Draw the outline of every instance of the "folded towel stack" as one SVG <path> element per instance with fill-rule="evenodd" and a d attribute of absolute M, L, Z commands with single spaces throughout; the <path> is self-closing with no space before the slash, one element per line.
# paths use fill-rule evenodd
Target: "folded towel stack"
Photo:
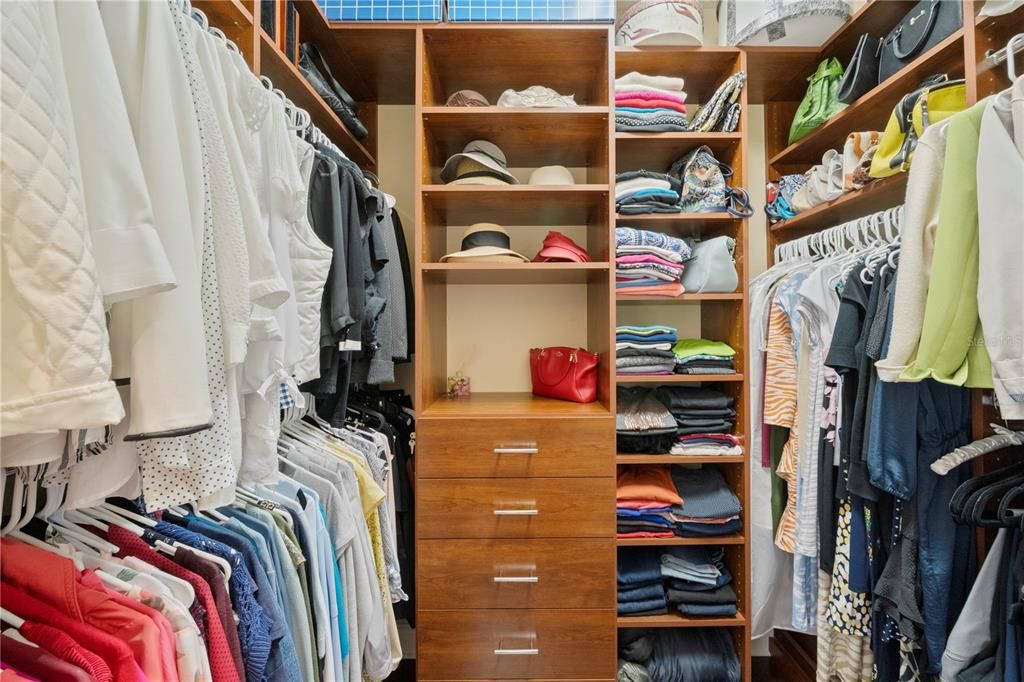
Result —
<path fill-rule="evenodd" d="M 677 340 L 676 329 L 672 327 L 653 325 L 655 326 L 620 326 L 616 328 L 616 369 L 618 374 L 627 375 L 673 374 L 675 365 L 675 357 L 671 350 Z"/>
<path fill-rule="evenodd" d="M 685 374 L 735 374 L 735 366 L 734 362 L 735 350 L 725 342 L 702 339 L 679 339 L 672 349 L 676 359 L 676 373 Z"/>
<path fill-rule="evenodd" d="M 615 80 L 616 130 L 623 132 L 686 132 L 689 128 L 686 112 L 686 94 L 683 90 L 684 82 L 681 78 L 647 75 L 636 72 L 632 72 Z"/>
<path fill-rule="evenodd" d="M 667 234 L 619 226 L 616 230 L 616 292 L 623 295 L 651 295 L 672 297 L 681 295 L 684 291 L 681 281 L 685 262 L 692 258 L 692 248 L 687 241 Z"/>
<path fill-rule="evenodd" d="M 618 572 L 618 615 L 649 615 L 666 612 L 669 605 L 687 616 L 710 616 L 727 617 L 736 615 L 738 598 L 732 586 L 733 576 L 724 561 L 724 550 L 720 547 L 623 548 L 619 549 Z"/>

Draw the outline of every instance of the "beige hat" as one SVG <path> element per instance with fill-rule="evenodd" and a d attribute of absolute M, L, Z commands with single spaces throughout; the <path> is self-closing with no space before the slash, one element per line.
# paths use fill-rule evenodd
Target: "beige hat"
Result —
<path fill-rule="evenodd" d="M 476 91 L 468 89 L 464 89 L 451 94 L 446 101 L 445 105 L 451 107 L 484 107 L 491 105 L 485 96 Z"/>
<path fill-rule="evenodd" d="M 510 249 L 510 236 L 504 228 L 496 224 L 490 223 L 477 223 L 467 228 L 464 233 L 461 244 L 461 250 L 441 257 L 441 262 L 529 262 L 528 258 Z"/>
<path fill-rule="evenodd" d="M 447 159 L 441 171 L 441 180 L 447 184 L 461 178 L 458 171 L 463 161 L 475 161 L 479 168 L 467 168 L 466 172 L 473 175 L 480 173 L 482 177 L 495 177 L 504 178 L 508 184 L 517 184 L 518 180 L 507 169 L 508 165 L 504 154 L 498 146 L 486 140 L 473 140 L 466 144 L 462 152 L 453 155 Z"/>
<path fill-rule="evenodd" d="M 461 158 L 455 166 L 455 179 L 446 184 L 457 185 L 507 185 L 511 184 L 504 175 L 497 173 L 494 169 L 471 158 Z"/>
<path fill-rule="evenodd" d="M 532 172 L 529 179 L 529 184 L 534 185 L 572 185 L 576 184 L 572 174 L 565 166 L 557 165 L 539 167 Z"/>

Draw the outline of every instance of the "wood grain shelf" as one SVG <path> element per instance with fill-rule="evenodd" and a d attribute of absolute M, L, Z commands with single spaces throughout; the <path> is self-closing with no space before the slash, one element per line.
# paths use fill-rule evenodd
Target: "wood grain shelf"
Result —
<path fill-rule="evenodd" d="M 738 230 L 743 220 L 724 212 L 715 213 L 682 213 L 664 214 L 658 213 L 631 215 L 617 213 L 615 217 L 617 225 L 634 227 L 657 231 L 672 232 L 682 234 L 690 234 L 698 232 L 717 232 L 732 234 Z"/>
<path fill-rule="evenodd" d="M 616 544 L 621 547 L 649 547 L 686 546 L 701 546 L 742 545 L 745 541 L 745 537 L 741 533 L 714 537 L 684 537 L 662 538 L 616 538 Z"/>
<path fill-rule="evenodd" d="M 836 199 L 803 212 L 794 217 L 771 226 L 769 230 L 773 233 L 785 233 L 787 237 L 797 236 L 840 224 L 903 203 L 908 178 L 906 173 L 900 173 L 896 175 L 874 181 L 861 189 L 847 193 Z"/>
<path fill-rule="evenodd" d="M 745 455 L 684 455 L 662 454 L 640 454 L 618 453 L 616 457 L 616 464 L 740 464 L 746 462 Z"/>
<path fill-rule="evenodd" d="M 709 617 L 685 616 L 677 612 L 662 615 L 644 616 L 634 616 L 622 615 L 617 617 L 617 624 L 619 628 L 688 628 L 711 627 L 743 627 L 746 623 L 744 616 L 740 613 L 733 617 Z"/>
<path fill-rule="evenodd" d="M 798 47 L 746 46 L 742 48 L 747 58 L 747 77 L 746 88 L 748 92 L 748 101 L 752 104 L 761 104 L 773 97 L 792 81 L 793 74 L 813 69 L 818 63 L 819 47 Z"/>
<path fill-rule="evenodd" d="M 871 90 L 817 128 L 771 157 L 768 163 L 780 172 L 801 172 L 811 165 L 820 161 L 824 153 L 830 149 L 841 150 L 848 135 L 853 131 L 883 130 L 894 107 L 904 95 L 912 91 L 927 77 L 933 74 L 945 72 L 956 78 L 957 63 L 962 62 L 964 31 L 959 30 L 920 56 L 888 79 Z"/>
<path fill-rule="evenodd" d="M 260 30 L 260 73 L 265 75 L 299 107 L 307 111 L 315 125 L 319 128 L 354 162 L 361 167 L 372 168 L 377 164 L 373 155 L 355 138 L 325 101 L 320 97 L 296 67 L 267 35 Z"/>
<path fill-rule="evenodd" d="M 739 373 L 732 374 L 704 374 L 692 375 L 682 374 L 660 375 L 616 375 L 616 383 L 623 384 L 653 383 L 660 384 L 685 383 L 703 383 L 740 382 L 744 381 L 744 375 Z"/>
<path fill-rule="evenodd" d="M 444 281 L 450 284 L 576 284 L 589 282 L 609 277 L 610 264 L 606 262 L 590 263 L 485 263 L 426 263 L 421 267 L 425 277 Z"/>
<path fill-rule="evenodd" d="M 700 146 L 705 145 L 709 147 L 717 158 L 727 163 L 731 163 L 739 147 L 742 137 L 741 133 L 666 132 L 659 133 L 624 132 L 616 132 L 614 138 L 616 149 L 616 166 L 618 172 L 640 169 L 646 169 L 660 172 L 667 171 L 670 166 L 687 152 Z"/>
<path fill-rule="evenodd" d="M 623 295 L 617 293 L 616 298 L 617 303 L 636 304 L 652 304 L 669 303 L 678 304 L 712 302 L 736 302 L 743 301 L 745 296 L 743 293 L 697 293 L 693 294 L 685 293 L 679 296 L 672 297 L 648 295 Z"/>
<path fill-rule="evenodd" d="M 476 417 L 499 418 L 608 418 L 612 416 L 606 405 L 596 402 L 583 404 L 541 397 L 529 393 L 503 392 L 485 393 L 473 393 L 469 398 L 439 398 L 425 407 L 420 416 L 428 418 L 454 418 L 459 419 Z"/>
<path fill-rule="evenodd" d="M 504 186 L 470 185 L 422 185 L 422 196 L 431 209 L 438 213 L 438 220 L 450 226 L 462 226 L 480 222 L 500 222 L 506 225 L 580 225 L 599 220 L 607 211 L 609 188 L 607 184 L 582 184 L 567 186 L 521 185 Z"/>

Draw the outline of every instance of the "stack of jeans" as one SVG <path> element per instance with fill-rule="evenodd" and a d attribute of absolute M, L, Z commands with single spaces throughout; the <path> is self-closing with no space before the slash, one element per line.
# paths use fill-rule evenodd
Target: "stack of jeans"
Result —
<path fill-rule="evenodd" d="M 676 372 L 682 374 L 735 374 L 735 366 L 734 362 L 735 350 L 725 342 L 702 339 L 679 339 L 673 347 L 673 352 L 676 358 Z"/>
<path fill-rule="evenodd" d="M 720 548 L 696 547 L 675 547 L 664 549 L 661 556 L 662 573 L 667 582 L 667 600 L 682 614 L 688 616 L 711 616 L 726 617 L 735 616 L 737 612 L 737 596 L 731 584 L 732 576 L 724 561 L 724 551 Z"/>
<path fill-rule="evenodd" d="M 623 629 L 619 631 L 619 682 L 741 682 L 741 668 L 731 633 L 727 628 L 665 628 L 648 630 L 636 629 Z"/>
<path fill-rule="evenodd" d="M 681 183 L 679 179 L 669 174 L 640 169 L 616 174 L 615 194 L 617 211 L 621 214 L 636 215 L 651 213 L 680 213 Z"/>
<path fill-rule="evenodd" d="M 644 295 L 672 297 L 681 295 L 684 291 L 681 281 L 685 262 L 692 258 L 693 252 L 690 243 L 683 239 L 662 233 L 619 226 L 616 230 L 616 288 L 619 295 Z"/>
<path fill-rule="evenodd" d="M 735 426 L 736 414 L 733 397 L 719 390 L 705 387 L 663 386 L 656 389 L 656 396 L 675 418 L 677 425 L 677 436 L 697 434 L 730 434 Z"/>
<path fill-rule="evenodd" d="M 619 386 L 617 390 L 617 411 L 616 418 L 617 448 L 620 453 L 667 453 L 671 448 L 676 437 L 676 422 L 674 417 L 655 396 L 654 389 L 640 387 L 630 388 Z"/>
<path fill-rule="evenodd" d="M 638 547 L 640 548 L 619 548 L 617 573 L 618 603 L 617 609 L 619 615 L 654 615 L 667 613 L 667 599 L 658 550 L 654 548 Z"/>
<path fill-rule="evenodd" d="M 714 466 L 695 467 L 688 465 L 677 465 L 672 467 L 672 478 L 679 495 L 685 501 L 681 504 L 673 506 L 671 511 L 674 522 L 674 529 L 677 534 L 685 537 L 718 536 L 736 533 L 742 528 L 742 507 L 737 496 L 729 487 L 720 470 Z"/>
<path fill-rule="evenodd" d="M 631 375 L 672 374 L 675 367 L 675 357 L 671 350 L 677 339 L 675 328 L 666 326 L 621 326 L 616 328 L 616 372 L 620 375 Z"/>

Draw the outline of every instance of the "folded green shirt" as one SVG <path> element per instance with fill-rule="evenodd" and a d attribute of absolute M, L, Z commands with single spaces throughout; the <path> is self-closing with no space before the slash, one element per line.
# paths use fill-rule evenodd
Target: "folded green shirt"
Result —
<path fill-rule="evenodd" d="M 679 339 L 675 344 L 673 348 L 674 354 L 680 358 L 685 358 L 696 355 L 706 355 L 720 357 L 733 357 L 735 354 L 735 350 L 725 342 L 702 339 Z"/>

